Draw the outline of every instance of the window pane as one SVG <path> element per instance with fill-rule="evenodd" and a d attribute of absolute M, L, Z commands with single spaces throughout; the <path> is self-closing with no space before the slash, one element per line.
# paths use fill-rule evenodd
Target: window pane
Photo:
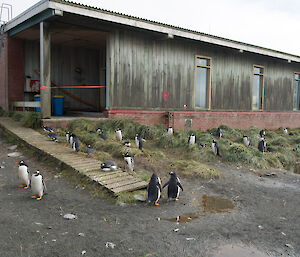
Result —
<path fill-rule="evenodd" d="M 254 74 L 263 74 L 263 68 L 258 67 L 254 67 Z"/>
<path fill-rule="evenodd" d="M 209 81 L 210 71 L 208 68 L 198 67 L 197 68 L 197 75 L 196 94 L 196 107 L 199 108 L 208 108 L 208 97 Z"/>
<path fill-rule="evenodd" d="M 262 85 L 263 77 L 259 75 L 254 75 L 254 82 L 253 91 L 252 108 L 253 110 L 257 110 L 262 109 L 262 94 L 261 96 L 262 90 Z"/>
<path fill-rule="evenodd" d="M 300 85 L 300 81 L 295 81 L 294 96 L 294 110 L 299 110 L 299 93 Z"/>
<path fill-rule="evenodd" d="M 201 58 L 197 58 L 197 65 L 200 66 L 210 66 L 210 60 L 209 59 Z"/>

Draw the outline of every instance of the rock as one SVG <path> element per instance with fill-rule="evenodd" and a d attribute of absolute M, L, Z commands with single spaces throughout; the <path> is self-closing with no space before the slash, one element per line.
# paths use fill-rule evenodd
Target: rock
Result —
<path fill-rule="evenodd" d="M 139 194 L 135 194 L 133 197 L 137 200 L 142 202 L 146 201 L 146 200 L 144 196 Z"/>
<path fill-rule="evenodd" d="M 8 153 L 8 157 L 17 157 L 21 156 L 21 153 L 19 152 L 11 152 L 13 153 Z"/>
<path fill-rule="evenodd" d="M 8 147 L 8 149 L 13 151 L 17 149 L 17 145 L 13 145 L 13 146 Z"/>
<path fill-rule="evenodd" d="M 172 231 L 177 232 L 180 230 L 177 228 Z"/>
<path fill-rule="evenodd" d="M 84 249 L 81 253 L 82 255 L 86 254 L 86 251 Z"/>
<path fill-rule="evenodd" d="M 258 228 L 262 230 L 263 228 L 263 226 L 259 225 Z"/>
<path fill-rule="evenodd" d="M 187 241 L 191 241 L 196 240 L 195 238 L 186 238 Z"/>
<path fill-rule="evenodd" d="M 124 207 L 126 206 L 126 203 L 122 202 L 121 203 L 120 201 L 119 206 Z"/>
<path fill-rule="evenodd" d="M 287 235 L 283 232 L 280 233 L 285 236 Z"/>
<path fill-rule="evenodd" d="M 56 239 L 52 239 L 52 242 L 56 242 Z"/>
<path fill-rule="evenodd" d="M 77 219 L 77 216 L 73 214 L 66 214 L 62 217 L 65 219 L 70 220 Z"/>
<path fill-rule="evenodd" d="M 79 236 L 85 237 L 85 234 L 83 233 L 78 233 L 78 237 Z"/>
<path fill-rule="evenodd" d="M 294 249 L 294 247 L 290 244 L 285 244 L 285 246 L 289 248 Z"/>
<path fill-rule="evenodd" d="M 115 247 L 117 245 L 111 242 L 107 242 L 106 244 L 106 248 L 110 248 L 114 249 Z"/>
<path fill-rule="evenodd" d="M 34 223 L 37 225 L 42 226 L 44 224 L 37 222 Z"/>
<path fill-rule="evenodd" d="M 6 168 L 4 166 L 0 166 L 0 169 Z"/>

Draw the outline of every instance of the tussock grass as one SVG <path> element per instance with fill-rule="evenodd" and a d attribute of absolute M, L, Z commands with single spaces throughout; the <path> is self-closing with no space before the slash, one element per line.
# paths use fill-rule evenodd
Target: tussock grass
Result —
<path fill-rule="evenodd" d="M 19 112 L 17 111 L 13 113 L 12 118 L 13 120 L 18 121 L 18 122 L 22 120 L 24 116 L 24 113 L 23 112 Z"/>
<path fill-rule="evenodd" d="M 42 123 L 41 119 L 41 115 L 39 113 L 33 112 L 25 112 L 24 116 L 22 120 L 22 124 L 25 128 L 26 127 L 34 129 L 37 129 L 41 127 L 41 123 Z"/>
<path fill-rule="evenodd" d="M 120 203 L 138 203 L 139 201 L 134 198 L 134 195 L 141 195 L 145 198 L 143 199 L 147 199 L 147 191 L 145 190 L 136 190 L 138 191 L 128 192 L 122 192 L 117 194 L 117 202 Z"/>

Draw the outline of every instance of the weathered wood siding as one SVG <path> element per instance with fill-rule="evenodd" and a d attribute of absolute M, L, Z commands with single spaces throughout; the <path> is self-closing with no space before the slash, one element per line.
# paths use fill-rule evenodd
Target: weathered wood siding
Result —
<path fill-rule="evenodd" d="M 251 110 L 253 79 L 253 65 L 259 65 L 264 66 L 264 87 L 265 91 L 264 104 L 264 111 L 291 111 L 293 99 L 293 76 L 295 71 L 300 71 L 300 64 L 288 63 L 287 61 L 245 52 L 241 53 L 237 50 L 184 39 L 166 39 L 163 35 L 159 36 L 144 32 L 135 32 L 123 28 L 111 31 L 108 40 L 109 44 L 110 84 L 110 109 L 116 109 L 120 108 L 137 109 L 182 109 L 186 103 L 189 109 L 194 109 L 195 65 L 195 55 L 212 57 L 211 70 L 211 110 Z M 165 103 L 162 92 L 171 92 Z"/>

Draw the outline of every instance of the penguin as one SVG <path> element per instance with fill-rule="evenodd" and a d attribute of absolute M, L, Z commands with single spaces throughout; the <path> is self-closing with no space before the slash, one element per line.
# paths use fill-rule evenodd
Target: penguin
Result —
<path fill-rule="evenodd" d="M 122 141 L 122 131 L 118 128 L 116 131 L 116 138 L 118 141 Z"/>
<path fill-rule="evenodd" d="M 243 135 L 243 142 L 245 146 L 249 147 L 250 145 L 250 140 L 248 136 L 247 135 Z"/>
<path fill-rule="evenodd" d="M 131 145 L 132 144 L 128 141 L 124 141 L 126 142 L 123 142 L 123 145 L 127 147 L 130 147 Z"/>
<path fill-rule="evenodd" d="M 161 194 L 162 189 L 161 185 L 161 181 L 159 177 L 158 177 L 156 173 L 153 173 L 151 177 L 150 181 L 147 188 L 148 194 L 148 203 L 150 203 L 154 202 L 155 205 L 159 205 L 158 201 L 159 201 Z"/>
<path fill-rule="evenodd" d="M 203 148 L 207 146 L 205 145 L 207 144 L 200 142 L 198 143 L 199 147 Z"/>
<path fill-rule="evenodd" d="M 80 150 L 80 145 L 78 137 L 73 135 L 73 139 L 72 142 L 73 140 L 72 146 L 73 150 L 77 152 L 81 151 Z"/>
<path fill-rule="evenodd" d="M 48 133 L 48 136 L 52 141 L 57 142 L 58 142 L 58 136 L 54 133 Z"/>
<path fill-rule="evenodd" d="M 92 147 L 91 149 L 91 145 L 87 145 L 87 154 L 94 154 L 96 152 Z"/>
<path fill-rule="evenodd" d="M 69 138 L 69 142 L 72 148 L 73 148 L 73 144 L 74 138 L 77 136 L 71 132 L 70 131 Z"/>
<path fill-rule="evenodd" d="M 132 172 L 134 171 L 134 160 L 132 156 L 127 152 L 124 154 L 123 154 L 125 162 L 126 162 L 127 166 L 129 171 Z"/>
<path fill-rule="evenodd" d="M 263 153 L 266 151 L 266 140 L 262 137 L 261 136 L 258 146 L 258 150 Z"/>
<path fill-rule="evenodd" d="M 36 200 L 41 200 L 44 194 L 44 191 L 46 191 L 46 186 L 44 182 L 43 178 L 39 171 L 38 170 L 34 172 L 31 178 L 31 182 L 32 198 L 36 198 Z"/>
<path fill-rule="evenodd" d="M 107 161 L 102 163 L 101 166 L 102 171 L 110 171 L 118 169 L 117 168 L 117 164 L 113 161 L 109 161 L 109 160 Z"/>
<path fill-rule="evenodd" d="M 288 134 L 288 132 L 287 128 L 284 128 L 283 130 L 283 134 L 286 135 Z"/>
<path fill-rule="evenodd" d="M 290 131 L 289 136 L 294 136 L 295 135 L 292 131 L 291 133 Z"/>
<path fill-rule="evenodd" d="M 179 195 L 181 189 L 183 192 L 183 188 L 178 177 L 177 177 L 175 172 L 170 172 L 170 178 L 168 182 L 163 186 L 163 188 L 167 186 L 168 184 L 168 199 L 178 200 Z"/>
<path fill-rule="evenodd" d="M 221 138 L 223 136 L 222 129 L 218 128 L 216 132 L 216 136 L 217 138 Z"/>
<path fill-rule="evenodd" d="M 193 134 L 192 133 L 189 137 L 188 142 L 189 145 L 192 145 L 196 143 L 196 136 Z"/>
<path fill-rule="evenodd" d="M 173 128 L 171 127 L 170 126 L 167 130 L 167 132 L 169 135 L 173 135 Z"/>
<path fill-rule="evenodd" d="M 265 130 L 264 129 L 260 131 L 259 134 L 262 139 L 266 134 Z"/>
<path fill-rule="evenodd" d="M 219 152 L 219 148 L 217 143 L 214 139 L 212 142 L 212 150 L 214 154 L 214 155 L 218 155 L 218 156 L 222 157 Z"/>
<path fill-rule="evenodd" d="M 107 138 L 104 134 L 104 130 L 102 128 L 98 128 L 96 131 L 96 132 L 99 136 L 101 139 L 106 140 Z"/>
<path fill-rule="evenodd" d="M 56 129 L 48 126 L 42 126 L 42 127 L 44 131 L 53 133 L 56 132 Z"/>
<path fill-rule="evenodd" d="M 29 176 L 28 167 L 22 159 L 21 161 L 16 163 L 20 166 L 18 166 L 18 177 L 21 184 L 18 187 L 26 189 L 30 188 L 29 187 L 30 182 L 29 180 Z"/>
<path fill-rule="evenodd" d="M 65 135 L 66 137 L 67 142 L 70 143 L 70 133 L 68 130 Z"/>
<path fill-rule="evenodd" d="M 146 140 L 140 137 L 139 134 L 136 134 L 135 139 L 136 146 L 143 152 L 143 142 L 147 141 Z"/>

